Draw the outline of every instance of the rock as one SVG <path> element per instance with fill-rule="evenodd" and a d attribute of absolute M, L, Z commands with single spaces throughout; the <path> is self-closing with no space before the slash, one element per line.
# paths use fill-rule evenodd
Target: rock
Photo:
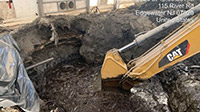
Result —
<path fill-rule="evenodd" d="M 192 112 L 199 112 L 200 110 L 200 79 L 200 72 L 198 73 L 186 75 L 183 75 L 178 78 L 179 79 L 175 81 L 173 85 L 170 89 L 169 96 L 169 105 L 172 110 L 172 111 L 181 112 L 185 111 Z"/>
<path fill-rule="evenodd" d="M 148 112 L 170 112 L 170 109 L 168 107 L 168 96 L 165 92 L 163 88 L 161 83 L 160 83 L 158 78 L 155 77 L 151 79 L 150 80 L 140 84 L 132 88 L 131 91 L 133 93 L 131 97 L 130 96 L 130 100 L 137 101 L 135 102 L 140 102 L 141 109 L 146 108 L 148 108 Z"/>
<path fill-rule="evenodd" d="M 18 106 L 14 106 L 12 107 L 2 108 L 1 107 L 0 112 L 22 112 L 22 108 L 21 110 Z"/>

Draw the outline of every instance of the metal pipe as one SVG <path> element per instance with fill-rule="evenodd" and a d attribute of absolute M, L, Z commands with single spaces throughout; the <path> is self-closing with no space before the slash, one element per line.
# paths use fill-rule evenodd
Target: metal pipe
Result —
<path fill-rule="evenodd" d="M 189 17 L 191 17 L 199 13 L 200 11 L 200 4 L 198 4 L 198 5 L 183 13 L 176 17 L 161 25 L 157 27 L 143 35 L 141 35 L 134 40 L 134 41 L 127 45 L 117 50 L 120 52 L 122 52 L 136 45 L 137 44 L 139 44 L 148 38 L 156 34 L 157 34 L 162 31 L 179 22 L 180 21 Z"/>
<path fill-rule="evenodd" d="M 52 58 L 50 58 L 41 62 L 38 63 L 30 66 L 25 69 L 28 70 L 40 65 L 41 65 L 50 61 L 54 60 L 53 56 Z"/>

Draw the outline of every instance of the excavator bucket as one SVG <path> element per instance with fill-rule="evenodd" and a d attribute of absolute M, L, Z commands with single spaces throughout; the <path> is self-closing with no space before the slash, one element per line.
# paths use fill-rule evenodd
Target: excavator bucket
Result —
<path fill-rule="evenodd" d="M 120 87 L 120 84 L 119 83 L 122 77 L 127 71 L 127 66 L 124 62 L 119 53 L 117 49 L 113 49 L 109 51 L 108 51 L 105 57 L 103 65 L 101 71 L 102 87 L 103 89 L 107 88 Z"/>

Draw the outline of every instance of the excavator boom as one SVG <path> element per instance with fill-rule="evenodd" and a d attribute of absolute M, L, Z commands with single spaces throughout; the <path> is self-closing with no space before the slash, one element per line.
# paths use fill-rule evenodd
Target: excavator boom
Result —
<path fill-rule="evenodd" d="M 185 23 L 181 26 L 175 31 L 165 38 L 138 58 L 131 60 L 128 64 L 124 63 L 124 62 L 119 53 L 134 44 L 132 43 L 120 49 L 113 49 L 107 52 L 101 71 L 101 75 L 103 86 L 113 86 L 117 87 L 119 86 L 126 90 L 128 90 L 136 84 L 142 81 L 150 78 L 158 73 L 175 64 L 189 58 L 190 57 L 200 52 L 199 41 L 200 43 L 200 19 L 199 15 L 196 15 L 189 22 Z M 196 8 L 198 9 L 200 6 L 199 4 Z"/>

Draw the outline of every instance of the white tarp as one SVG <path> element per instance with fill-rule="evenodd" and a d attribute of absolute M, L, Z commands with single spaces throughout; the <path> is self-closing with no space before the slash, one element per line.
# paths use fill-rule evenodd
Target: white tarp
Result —
<path fill-rule="evenodd" d="M 0 37 L 0 107 L 8 107 L 17 105 L 27 112 L 39 112 L 40 108 L 39 98 L 35 90 L 31 81 L 28 76 L 26 71 L 22 60 L 18 51 L 19 50 L 17 45 L 15 41 L 12 37 L 11 35 L 5 35 L 7 36 Z"/>

